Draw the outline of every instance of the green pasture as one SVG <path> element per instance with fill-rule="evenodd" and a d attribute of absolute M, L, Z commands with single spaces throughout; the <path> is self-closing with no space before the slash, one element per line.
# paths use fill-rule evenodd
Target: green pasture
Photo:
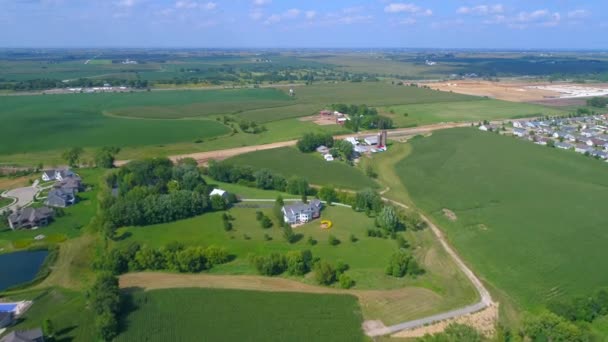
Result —
<path fill-rule="evenodd" d="M 608 200 L 607 164 L 572 152 L 548 148 L 513 138 L 480 131 L 470 128 L 436 131 L 431 137 L 412 140 L 412 153 L 397 165 L 397 170 L 413 201 L 431 216 L 445 231 L 447 236 L 464 258 L 483 279 L 510 299 L 519 307 L 534 308 L 556 298 L 588 295 L 608 282 L 608 274 L 602 271 L 608 252 L 605 246 L 608 241 L 607 218 L 603 204 Z M 457 217 L 457 221 L 451 221 L 443 215 L 443 208 L 453 211 Z"/>
<path fill-rule="evenodd" d="M 569 113 L 561 108 L 550 107 L 546 107 L 538 105 L 503 101 L 490 99 L 478 99 L 480 100 L 466 101 L 433 103 L 415 104 L 383 107 L 384 114 L 392 118 L 396 126 L 401 127 L 406 127 L 416 125 L 423 125 L 444 122 L 476 121 L 531 117 L 545 115 L 563 115 Z"/>
<path fill-rule="evenodd" d="M 327 162 L 317 153 L 303 153 L 292 147 L 285 147 L 276 149 L 256 151 L 240 155 L 227 159 L 227 163 L 251 166 L 255 169 L 260 169 L 264 168 L 272 170 L 288 178 L 293 175 L 299 176 L 303 177 L 313 184 L 320 185 L 333 185 L 340 188 L 347 188 L 356 190 L 368 187 L 377 187 L 376 183 L 357 168 L 339 161 Z"/>
<path fill-rule="evenodd" d="M 131 292 L 134 310 L 125 316 L 127 330 L 117 337 L 117 341 L 192 341 L 196 340 L 225 341 L 365 341 L 361 327 L 362 319 L 357 299 L 353 296 L 339 295 L 292 293 L 276 293 L 249 291 L 213 289 L 166 289 L 168 290 L 135 291 Z"/>

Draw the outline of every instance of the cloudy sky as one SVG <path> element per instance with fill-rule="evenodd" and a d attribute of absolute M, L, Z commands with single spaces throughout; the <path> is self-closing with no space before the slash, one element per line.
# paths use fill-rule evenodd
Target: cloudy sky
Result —
<path fill-rule="evenodd" d="M 608 0 L 507 0 L 492 2 L 469 0 L 432 0 L 405 2 L 379 0 L 357 1 L 329 0 L 214 0 L 210 1 L 184 0 L 0 0 L 0 46 L 115 47 L 421 47 L 448 48 L 543 48 L 608 49 Z"/>

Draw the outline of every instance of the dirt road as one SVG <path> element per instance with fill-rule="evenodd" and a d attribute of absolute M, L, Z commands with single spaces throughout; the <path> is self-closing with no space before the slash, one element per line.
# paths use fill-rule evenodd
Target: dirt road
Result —
<path fill-rule="evenodd" d="M 203 164 L 207 162 L 211 159 L 218 160 L 223 160 L 238 155 L 251 152 L 278 148 L 282 147 L 293 146 L 296 144 L 297 140 L 284 141 L 266 144 L 248 146 L 219 150 L 192 153 L 188 154 L 174 155 L 169 157 L 173 162 L 185 158 L 194 158 L 199 164 Z M 470 123 L 442 123 L 438 124 L 409 128 L 396 129 L 388 131 L 388 136 L 392 137 L 413 135 L 426 133 L 441 129 L 470 126 Z M 371 132 L 362 132 L 335 136 L 336 139 L 343 139 L 352 136 L 358 136 L 362 137 L 378 133 L 375 131 Z M 129 160 L 117 160 L 114 166 L 120 166 L 126 164 Z"/>

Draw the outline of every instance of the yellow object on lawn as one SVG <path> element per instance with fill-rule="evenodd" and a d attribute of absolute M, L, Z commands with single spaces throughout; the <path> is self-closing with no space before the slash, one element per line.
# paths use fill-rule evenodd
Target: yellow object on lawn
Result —
<path fill-rule="evenodd" d="M 329 220 L 321 220 L 321 228 L 326 229 L 330 229 L 332 227 L 333 223 Z"/>

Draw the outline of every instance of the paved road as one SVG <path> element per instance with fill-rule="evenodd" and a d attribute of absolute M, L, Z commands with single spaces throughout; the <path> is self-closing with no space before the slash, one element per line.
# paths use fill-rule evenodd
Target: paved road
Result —
<path fill-rule="evenodd" d="M 0 213 L 1 213 L 7 210 L 14 210 L 19 207 L 23 207 L 33 202 L 35 196 L 39 190 L 36 183 L 31 186 L 13 189 L 5 192 L 1 195 L 4 197 L 16 199 L 14 203 L 4 208 L 0 209 Z"/>

